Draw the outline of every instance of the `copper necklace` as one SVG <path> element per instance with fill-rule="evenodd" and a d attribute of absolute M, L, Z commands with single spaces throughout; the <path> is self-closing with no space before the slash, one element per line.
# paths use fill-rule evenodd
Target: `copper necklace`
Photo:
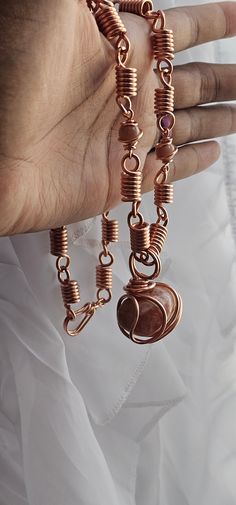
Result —
<path fill-rule="evenodd" d="M 173 32 L 166 28 L 164 11 L 154 12 L 151 0 L 120 0 L 114 3 L 110 0 L 88 0 L 88 6 L 95 18 L 99 29 L 111 43 L 115 52 L 116 64 L 115 68 L 116 78 L 116 101 L 123 117 L 119 131 L 119 140 L 123 145 L 125 153 L 121 161 L 121 200 L 131 203 L 131 210 L 128 215 L 128 224 L 130 231 L 130 240 L 131 252 L 129 260 L 131 279 L 124 289 L 125 293 L 120 299 L 117 306 L 117 318 L 119 327 L 123 334 L 134 342 L 140 344 L 148 344 L 158 341 L 172 331 L 180 321 L 182 310 L 182 300 L 173 288 L 166 284 L 155 281 L 161 270 L 160 254 L 167 236 L 168 214 L 164 205 L 173 202 L 173 185 L 166 183 L 171 162 L 177 151 L 172 141 L 172 131 L 175 123 L 174 108 L 174 88 L 172 84 L 174 49 Z M 154 109 L 161 138 L 155 147 L 156 158 L 162 162 L 162 167 L 158 171 L 154 180 L 154 202 L 157 212 L 156 223 L 148 224 L 140 211 L 142 178 L 141 161 L 135 151 L 143 134 L 136 121 L 131 98 L 137 95 L 137 69 L 126 66 L 130 48 L 130 42 L 127 36 L 126 29 L 114 4 L 118 3 L 119 11 L 132 13 L 146 18 L 150 25 L 152 50 L 161 84 L 154 92 Z M 71 279 L 70 268 L 70 257 L 68 253 L 68 234 L 65 226 L 50 231 L 51 253 L 57 257 L 56 265 L 66 314 L 64 322 L 64 330 L 71 336 L 77 336 L 98 309 L 110 301 L 112 294 L 112 266 L 115 258 L 109 249 L 110 243 L 118 241 L 118 221 L 109 219 L 109 211 L 102 215 L 102 250 L 99 256 L 99 263 L 96 268 L 96 282 L 97 292 L 95 301 L 89 302 L 78 308 L 72 308 L 80 303 L 80 292 L 78 282 Z M 143 273 L 144 268 L 151 269 L 151 273 Z"/>

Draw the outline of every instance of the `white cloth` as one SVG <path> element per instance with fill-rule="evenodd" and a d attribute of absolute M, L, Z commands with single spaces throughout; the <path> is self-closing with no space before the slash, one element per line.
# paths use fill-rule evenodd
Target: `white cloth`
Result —
<path fill-rule="evenodd" d="M 236 437 L 235 430 L 236 404 L 235 304 L 236 290 L 235 245 L 233 238 L 235 227 L 235 183 L 232 178 L 236 148 L 228 139 L 221 160 L 205 173 L 175 185 L 175 202 L 170 217 L 170 231 L 164 259 L 163 277 L 180 291 L 184 301 L 183 319 L 177 330 L 166 339 L 151 347 L 135 346 L 119 333 L 115 320 L 116 303 L 129 276 L 127 266 L 128 236 L 125 226 L 126 205 L 113 212 L 119 216 L 123 240 L 115 249 L 116 259 L 113 299 L 109 306 L 97 312 L 96 316 L 77 339 L 71 339 L 62 332 L 61 324 L 63 311 L 55 271 L 54 260 L 49 254 L 48 232 L 0 239 L 0 505 L 200 505 L 235 505 Z M 70 250 L 74 277 L 79 278 L 84 300 L 94 296 L 94 269 L 99 248 L 100 219 L 70 226 Z M 189 51 L 181 57 L 183 62 L 193 59 L 218 60 L 229 53 L 235 41 Z M 152 210 L 152 194 L 144 197 L 143 211 L 147 219 Z"/>

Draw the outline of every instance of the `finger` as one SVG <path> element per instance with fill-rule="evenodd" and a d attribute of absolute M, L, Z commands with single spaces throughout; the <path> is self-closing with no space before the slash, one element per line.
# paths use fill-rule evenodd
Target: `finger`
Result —
<path fill-rule="evenodd" d="M 210 4 L 176 8 L 170 9 L 166 11 L 167 23 L 169 27 L 173 30 L 175 39 L 175 50 L 179 51 L 207 42 L 223 38 L 235 36 L 236 32 L 236 2 L 220 2 Z"/>
<path fill-rule="evenodd" d="M 174 143 L 178 145 L 201 140 L 228 135 L 236 132 L 236 105 L 217 105 L 215 106 L 196 107 L 178 111 L 176 114 L 176 123 L 173 131 Z"/>
<path fill-rule="evenodd" d="M 204 170 L 214 163 L 220 157 L 220 145 L 215 141 L 206 142 L 197 144 L 191 144 L 180 148 L 173 163 L 171 164 L 171 168 L 169 173 L 168 182 L 172 182 L 178 180 L 192 176 Z M 147 156 L 144 167 L 143 178 L 143 191 L 145 192 L 150 191 L 153 187 L 154 178 L 160 165 L 156 158 L 155 152 L 151 151 Z"/>
<path fill-rule="evenodd" d="M 173 78 L 173 83 L 175 87 L 175 109 L 181 109 L 207 103 L 222 101 L 236 100 L 236 65 L 228 64 L 212 64 L 195 62 L 175 67 Z"/>

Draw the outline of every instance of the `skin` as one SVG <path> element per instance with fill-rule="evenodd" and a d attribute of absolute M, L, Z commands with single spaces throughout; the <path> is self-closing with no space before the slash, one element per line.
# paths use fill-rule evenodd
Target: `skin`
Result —
<path fill-rule="evenodd" d="M 115 206 L 120 200 L 120 160 L 124 150 L 117 139 L 121 116 L 115 102 L 114 69 L 114 50 L 97 28 L 95 21 L 84 0 L 10 0 L 0 1 L 0 113 L 0 235 L 5 235 L 47 229 L 93 216 Z M 175 180 L 190 176 L 207 168 L 219 157 L 220 151 L 217 142 L 211 141 L 190 145 L 191 142 L 229 134 L 236 131 L 236 107 L 225 103 L 218 105 L 209 105 L 213 102 L 224 102 L 236 100 L 236 65 L 219 65 L 196 63 L 175 67 L 174 82 L 176 90 L 176 125 L 174 131 L 174 142 L 181 146 L 169 175 L 169 180 Z M 150 58 L 150 39 L 148 22 L 141 18 L 127 13 L 122 15 L 131 43 L 132 50 L 128 64 L 137 67 L 139 79 L 138 97 L 134 101 L 135 117 L 144 133 L 137 151 L 142 161 L 144 177 L 143 192 L 152 189 L 154 175 L 160 166 L 151 150 L 157 137 L 156 121 L 153 112 L 153 89 L 158 86 L 157 76 L 153 71 L 153 63 Z M 174 30 L 176 52 L 215 39 L 235 36 L 236 32 L 236 2 L 227 2 L 201 6 L 177 8 L 166 11 L 168 26 Z M 208 104 L 204 109 L 200 104 Z"/>

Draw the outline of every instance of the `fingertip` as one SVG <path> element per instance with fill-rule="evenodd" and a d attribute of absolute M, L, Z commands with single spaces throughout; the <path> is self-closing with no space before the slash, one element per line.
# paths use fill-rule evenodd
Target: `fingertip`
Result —
<path fill-rule="evenodd" d="M 203 160 L 204 158 L 203 166 L 205 165 L 206 168 L 216 162 L 219 158 L 221 154 L 221 148 L 219 142 L 218 142 L 214 140 L 213 141 L 209 141 L 201 143 L 201 152 L 200 150 Z"/>

